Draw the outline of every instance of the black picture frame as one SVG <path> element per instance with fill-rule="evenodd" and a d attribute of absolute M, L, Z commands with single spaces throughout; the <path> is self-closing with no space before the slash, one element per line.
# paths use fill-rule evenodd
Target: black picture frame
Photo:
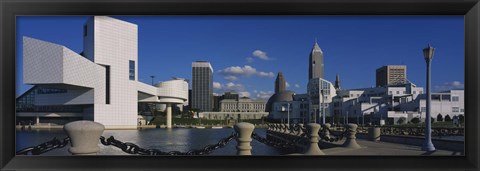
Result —
<path fill-rule="evenodd" d="M 114 0 L 98 1 L 90 0 L 86 1 L 70 0 L 40 0 L 36 1 L 26 0 L 0 0 L 0 7 L 1 38 L 0 79 L 0 168 L 4 170 L 135 170 L 353 170 L 479 170 L 480 158 L 479 137 L 480 123 L 478 115 L 479 104 L 478 83 L 479 79 L 480 25 L 480 5 L 478 0 L 201 0 L 162 0 L 158 1 L 146 0 Z M 460 157 L 438 156 L 413 156 L 409 157 L 397 156 L 319 156 L 253 156 L 249 157 L 237 156 L 210 156 L 202 157 L 198 156 L 188 157 L 177 156 L 165 157 L 129 156 L 15 156 L 15 39 L 15 18 L 19 15 L 465 15 L 465 109 L 466 115 L 465 156 Z"/>

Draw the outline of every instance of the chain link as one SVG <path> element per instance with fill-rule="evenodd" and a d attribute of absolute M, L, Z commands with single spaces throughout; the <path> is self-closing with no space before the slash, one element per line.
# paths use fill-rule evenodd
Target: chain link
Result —
<path fill-rule="evenodd" d="M 320 138 L 328 142 L 336 142 L 343 139 L 346 134 L 348 133 L 348 129 L 347 129 L 339 134 L 337 134 L 333 131 L 329 129 L 326 131 L 329 131 L 330 135 L 330 137 L 325 136 L 325 134 L 320 134 Z M 334 137 L 333 139 L 331 136 L 332 134 Z"/>
<path fill-rule="evenodd" d="M 282 142 L 272 141 L 262 137 L 255 133 L 252 133 L 252 138 L 260 142 L 261 143 L 266 144 L 266 145 L 281 149 L 293 148 L 295 145 L 306 138 L 306 133 L 302 133 L 299 137 L 289 142 Z"/>
<path fill-rule="evenodd" d="M 196 150 L 191 150 L 186 152 L 174 151 L 166 152 L 156 149 L 144 149 L 133 143 L 126 142 L 122 142 L 118 140 L 117 140 L 112 136 L 106 139 L 102 136 L 100 137 L 100 141 L 103 145 L 108 146 L 112 145 L 113 146 L 119 148 L 124 152 L 129 153 L 127 154 L 149 155 L 155 156 L 158 155 L 206 155 L 212 153 L 214 150 L 225 147 L 228 143 L 237 137 L 239 137 L 237 133 L 233 132 L 230 136 L 223 138 L 216 144 L 212 145 L 208 145 L 200 149 Z"/>
<path fill-rule="evenodd" d="M 62 148 L 66 146 L 70 141 L 70 137 L 67 137 L 62 140 L 60 140 L 55 137 L 53 139 L 44 143 L 40 144 L 39 145 L 26 148 L 23 149 L 16 152 L 16 155 L 28 155 L 28 153 L 31 153 L 33 155 L 39 155 L 55 149 Z"/>

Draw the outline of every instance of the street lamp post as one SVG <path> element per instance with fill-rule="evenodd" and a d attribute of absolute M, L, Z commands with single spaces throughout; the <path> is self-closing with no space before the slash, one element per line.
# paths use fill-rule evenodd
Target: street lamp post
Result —
<path fill-rule="evenodd" d="M 427 84 L 426 89 L 427 93 L 426 106 L 426 116 L 425 121 L 426 125 L 425 132 L 425 141 L 422 147 L 423 152 L 424 151 L 435 151 L 435 148 L 432 142 L 431 137 L 431 113 L 430 115 L 431 109 L 431 89 L 430 91 L 431 83 L 431 75 L 430 71 L 431 63 L 434 53 L 435 50 L 436 49 L 429 45 L 425 48 L 423 49 L 424 57 L 424 58 L 426 62 L 426 68 L 427 72 L 426 77 Z"/>
<path fill-rule="evenodd" d="M 290 108 L 290 104 L 291 103 L 287 102 L 287 123 L 290 127 L 290 113 L 289 115 Z"/>
<path fill-rule="evenodd" d="M 150 76 L 152 80 L 152 87 L 154 84 L 154 77 L 156 76 L 151 75 L 153 76 Z"/>
<path fill-rule="evenodd" d="M 324 91 L 322 88 L 321 92 L 322 98 L 321 108 L 322 114 L 322 124 L 325 124 L 325 116 L 326 118 L 325 111 L 325 105 L 324 107 L 325 101 L 324 95 Z"/>

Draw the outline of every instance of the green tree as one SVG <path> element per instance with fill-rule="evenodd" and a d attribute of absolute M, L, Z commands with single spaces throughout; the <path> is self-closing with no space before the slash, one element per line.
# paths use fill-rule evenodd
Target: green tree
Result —
<path fill-rule="evenodd" d="M 465 119 L 465 117 L 462 113 L 460 116 L 459 114 L 459 119 L 460 123 L 464 123 Z"/>
<path fill-rule="evenodd" d="M 452 121 L 451 117 L 448 115 L 446 115 L 444 120 L 447 122 L 448 122 Z"/>
<path fill-rule="evenodd" d="M 410 122 L 415 124 L 420 123 L 420 119 L 416 117 L 414 118 L 412 118 Z"/>
<path fill-rule="evenodd" d="M 442 120 L 443 122 L 443 116 L 439 113 L 437 116 L 437 121 L 441 122 Z"/>

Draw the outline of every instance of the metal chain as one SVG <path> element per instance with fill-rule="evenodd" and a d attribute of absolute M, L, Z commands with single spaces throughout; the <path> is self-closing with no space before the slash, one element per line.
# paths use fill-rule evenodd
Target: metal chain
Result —
<path fill-rule="evenodd" d="M 320 137 L 324 140 L 328 142 L 336 142 L 343 139 L 346 134 L 348 133 L 348 129 L 347 129 L 339 134 L 335 134 L 335 132 L 329 129 L 326 131 L 329 131 L 330 135 L 333 135 L 334 137 L 335 138 L 327 137 L 323 134 L 320 134 Z"/>
<path fill-rule="evenodd" d="M 23 149 L 16 152 L 16 155 L 28 155 L 28 153 L 31 153 L 33 155 L 39 155 L 58 148 L 62 148 L 66 146 L 70 141 L 70 137 L 67 137 L 62 140 L 60 140 L 55 137 L 53 139 L 44 143 L 40 144 L 39 145 L 26 148 Z"/>
<path fill-rule="evenodd" d="M 156 149 L 144 149 L 133 143 L 125 142 L 125 143 L 115 139 L 112 135 L 107 139 L 104 138 L 106 137 L 100 136 L 100 141 L 103 145 L 107 146 L 111 145 L 121 149 L 122 151 L 130 154 L 147 155 L 204 155 L 209 154 L 215 150 L 226 146 L 231 140 L 235 139 L 239 135 L 237 133 L 233 132 L 230 136 L 223 138 L 216 144 L 212 145 L 208 145 L 200 149 L 196 150 L 191 150 L 187 152 L 174 151 L 166 152 Z"/>
<path fill-rule="evenodd" d="M 302 134 L 297 138 L 289 142 L 285 142 L 285 143 L 273 141 L 267 139 L 262 137 L 255 133 L 252 133 L 252 138 L 262 143 L 276 148 L 283 149 L 290 148 L 294 147 L 297 143 L 306 138 L 306 134 L 304 133 Z"/>

